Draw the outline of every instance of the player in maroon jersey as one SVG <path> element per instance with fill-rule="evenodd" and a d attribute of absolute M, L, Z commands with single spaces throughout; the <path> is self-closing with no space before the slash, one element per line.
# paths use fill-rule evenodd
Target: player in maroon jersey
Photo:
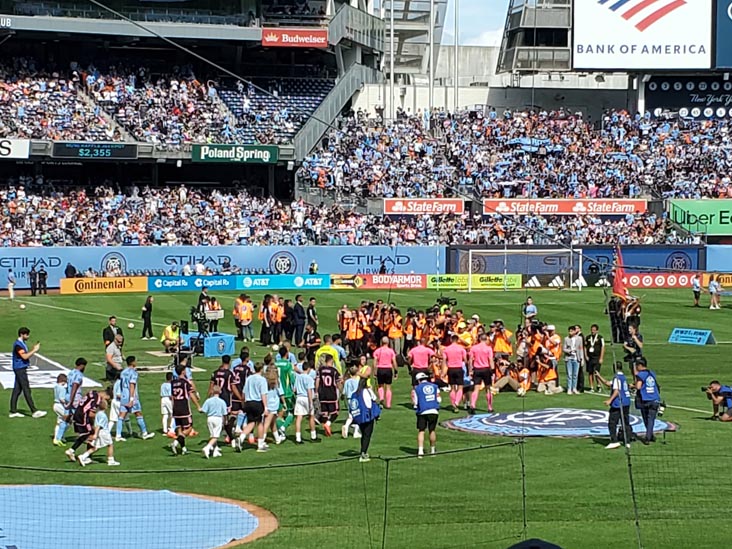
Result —
<path fill-rule="evenodd" d="M 73 413 L 72 418 L 75 433 L 77 434 L 77 438 L 72 446 L 65 453 L 72 462 L 76 460 L 75 452 L 89 437 L 94 431 L 94 417 L 100 403 L 103 399 L 109 400 L 111 397 L 111 389 L 110 388 L 101 392 L 93 390 L 89 391 L 84 397 Z"/>
<path fill-rule="evenodd" d="M 341 385 L 341 377 L 338 371 L 335 367 L 333 357 L 329 355 L 324 355 L 324 364 L 318 368 L 316 378 L 316 390 L 320 403 L 320 421 L 324 428 L 326 436 L 331 436 L 332 432 L 331 425 L 337 418 L 339 410 L 339 402 L 338 398 Z"/>
<path fill-rule="evenodd" d="M 179 376 L 171 381 L 171 391 L 173 403 L 173 415 L 176 425 L 176 439 L 172 442 L 171 447 L 174 454 L 186 454 L 185 439 L 191 435 L 193 425 L 190 401 L 194 402 L 199 412 L 201 411 L 200 402 L 195 392 L 194 387 L 187 377 L 187 370 L 185 365 L 181 364 L 176 367 L 176 372 Z"/>

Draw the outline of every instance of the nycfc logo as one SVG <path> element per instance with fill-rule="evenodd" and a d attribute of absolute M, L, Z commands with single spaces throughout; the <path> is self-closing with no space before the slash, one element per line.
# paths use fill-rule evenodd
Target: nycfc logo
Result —
<path fill-rule="evenodd" d="M 432 386 L 428 385 L 424 387 L 424 391 L 425 395 L 431 395 L 435 392 L 435 388 Z"/>
<path fill-rule="evenodd" d="M 359 405 L 357 400 L 355 399 L 351 399 L 349 402 L 349 406 L 351 411 L 354 412 L 358 411 Z"/>
<path fill-rule="evenodd" d="M 692 259 L 687 253 L 679 251 L 675 251 L 668 256 L 666 263 L 666 267 L 671 270 L 682 271 L 689 270 L 693 268 Z"/>
<path fill-rule="evenodd" d="M 608 435 L 608 412 L 604 410 L 594 410 L 555 408 L 512 413 L 498 413 L 477 415 L 444 422 L 445 427 L 476 434 L 517 437 L 584 437 Z M 631 415 L 629 419 L 633 431 L 637 433 L 646 432 L 642 417 Z M 654 432 L 675 431 L 676 425 L 656 419 L 654 426 Z"/>
<path fill-rule="evenodd" d="M 117 252 L 110 252 L 103 257 L 101 262 L 101 266 L 100 270 L 103 272 L 117 271 L 121 271 L 123 272 L 127 270 L 127 264 L 126 260 L 124 256 Z"/>
<path fill-rule="evenodd" d="M 285 252 L 279 252 L 272 256 L 269 262 L 270 271 L 279 274 L 295 274 L 297 263 L 296 259 L 292 253 L 284 251 Z"/>
<path fill-rule="evenodd" d="M 226 343 L 224 339 L 219 339 L 217 342 L 217 349 L 218 353 L 223 354 L 226 348 Z"/>

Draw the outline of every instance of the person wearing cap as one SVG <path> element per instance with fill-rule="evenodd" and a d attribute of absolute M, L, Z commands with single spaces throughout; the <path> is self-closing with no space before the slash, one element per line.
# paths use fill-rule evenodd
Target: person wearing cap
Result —
<path fill-rule="evenodd" d="M 164 328 L 161 338 L 161 343 L 163 344 L 166 353 L 175 353 L 180 342 L 180 333 L 178 321 L 173 321 L 172 323 Z"/>
<path fill-rule="evenodd" d="M 424 457 L 424 440 L 425 430 L 429 430 L 430 454 L 434 455 L 436 452 L 436 428 L 438 420 L 441 398 L 438 386 L 429 381 L 429 377 L 426 373 L 420 372 L 415 377 L 417 384 L 414 389 L 413 400 L 416 412 L 418 436 L 417 435 L 418 449 L 418 458 Z"/>

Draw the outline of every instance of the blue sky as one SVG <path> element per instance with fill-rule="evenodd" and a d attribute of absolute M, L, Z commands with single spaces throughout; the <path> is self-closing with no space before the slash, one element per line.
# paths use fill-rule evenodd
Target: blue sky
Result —
<path fill-rule="evenodd" d="M 498 45 L 505 22 L 509 0 L 458 0 L 460 9 L 459 19 L 460 27 L 460 45 Z M 448 8 L 443 36 L 442 44 L 453 44 L 454 16 L 455 0 L 449 0 Z"/>

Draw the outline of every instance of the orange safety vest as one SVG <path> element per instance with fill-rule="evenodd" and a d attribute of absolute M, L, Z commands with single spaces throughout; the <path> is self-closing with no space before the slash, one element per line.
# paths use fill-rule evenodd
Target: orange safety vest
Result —
<path fill-rule="evenodd" d="M 233 310 L 232 315 L 235 319 L 237 319 L 241 320 L 242 309 L 245 305 L 245 302 L 238 298 L 235 301 Z"/>
<path fill-rule="evenodd" d="M 530 372 L 528 368 L 522 368 L 518 374 L 518 380 L 521 386 L 524 390 L 528 392 L 531 387 L 531 377 Z"/>
<path fill-rule="evenodd" d="M 502 353 L 506 354 L 511 355 L 513 351 L 510 341 L 510 337 L 514 334 L 507 329 L 506 328 L 504 334 L 499 333 L 501 332 L 496 333 L 494 340 L 494 353 Z"/>
<path fill-rule="evenodd" d="M 392 321 L 389 325 L 388 333 L 388 337 L 394 339 L 398 339 L 403 337 L 403 330 L 401 325 L 402 321 L 402 317 L 398 315 L 392 319 Z"/>
<path fill-rule="evenodd" d="M 248 322 L 252 320 L 252 312 L 253 310 L 250 302 L 243 302 L 240 310 L 240 314 L 239 319 L 243 322 Z"/>
<path fill-rule="evenodd" d="M 426 319 L 417 319 L 415 323 L 415 340 L 420 341 L 423 336 L 426 324 Z"/>
<path fill-rule="evenodd" d="M 555 334 L 555 335 L 547 337 L 545 342 L 545 346 L 552 354 L 556 360 L 560 359 L 562 351 L 562 341 L 559 335 Z"/>
<path fill-rule="evenodd" d="M 264 302 L 262 302 L 260 306 L 258 314 L 258 318 L 260 321 L 264 321 L 264 317 L 265 311 Z"/>
<path fill-rule="evenodd" d="M 352 318 L 347 321 L 348 323 L 347 336 L 350 341 L 359 340 L 363 338 L 363 331 L 361 325 L 358 318 Z"/>
<path fill-rule="evenodd" d="M 283 319 L 284 315 L 284 306 L 280 306 L 278 303 L 277 306 L 275 313 L 275 322 L 277 323 L 281 323 Z"/>
<path fill-rule="evenodd" d="M 546 383 L 550 381 L 555 381 L 558 377 L 556 372 L 554 368 L 539 361 L 538 376 L 538 383 Z"/>

